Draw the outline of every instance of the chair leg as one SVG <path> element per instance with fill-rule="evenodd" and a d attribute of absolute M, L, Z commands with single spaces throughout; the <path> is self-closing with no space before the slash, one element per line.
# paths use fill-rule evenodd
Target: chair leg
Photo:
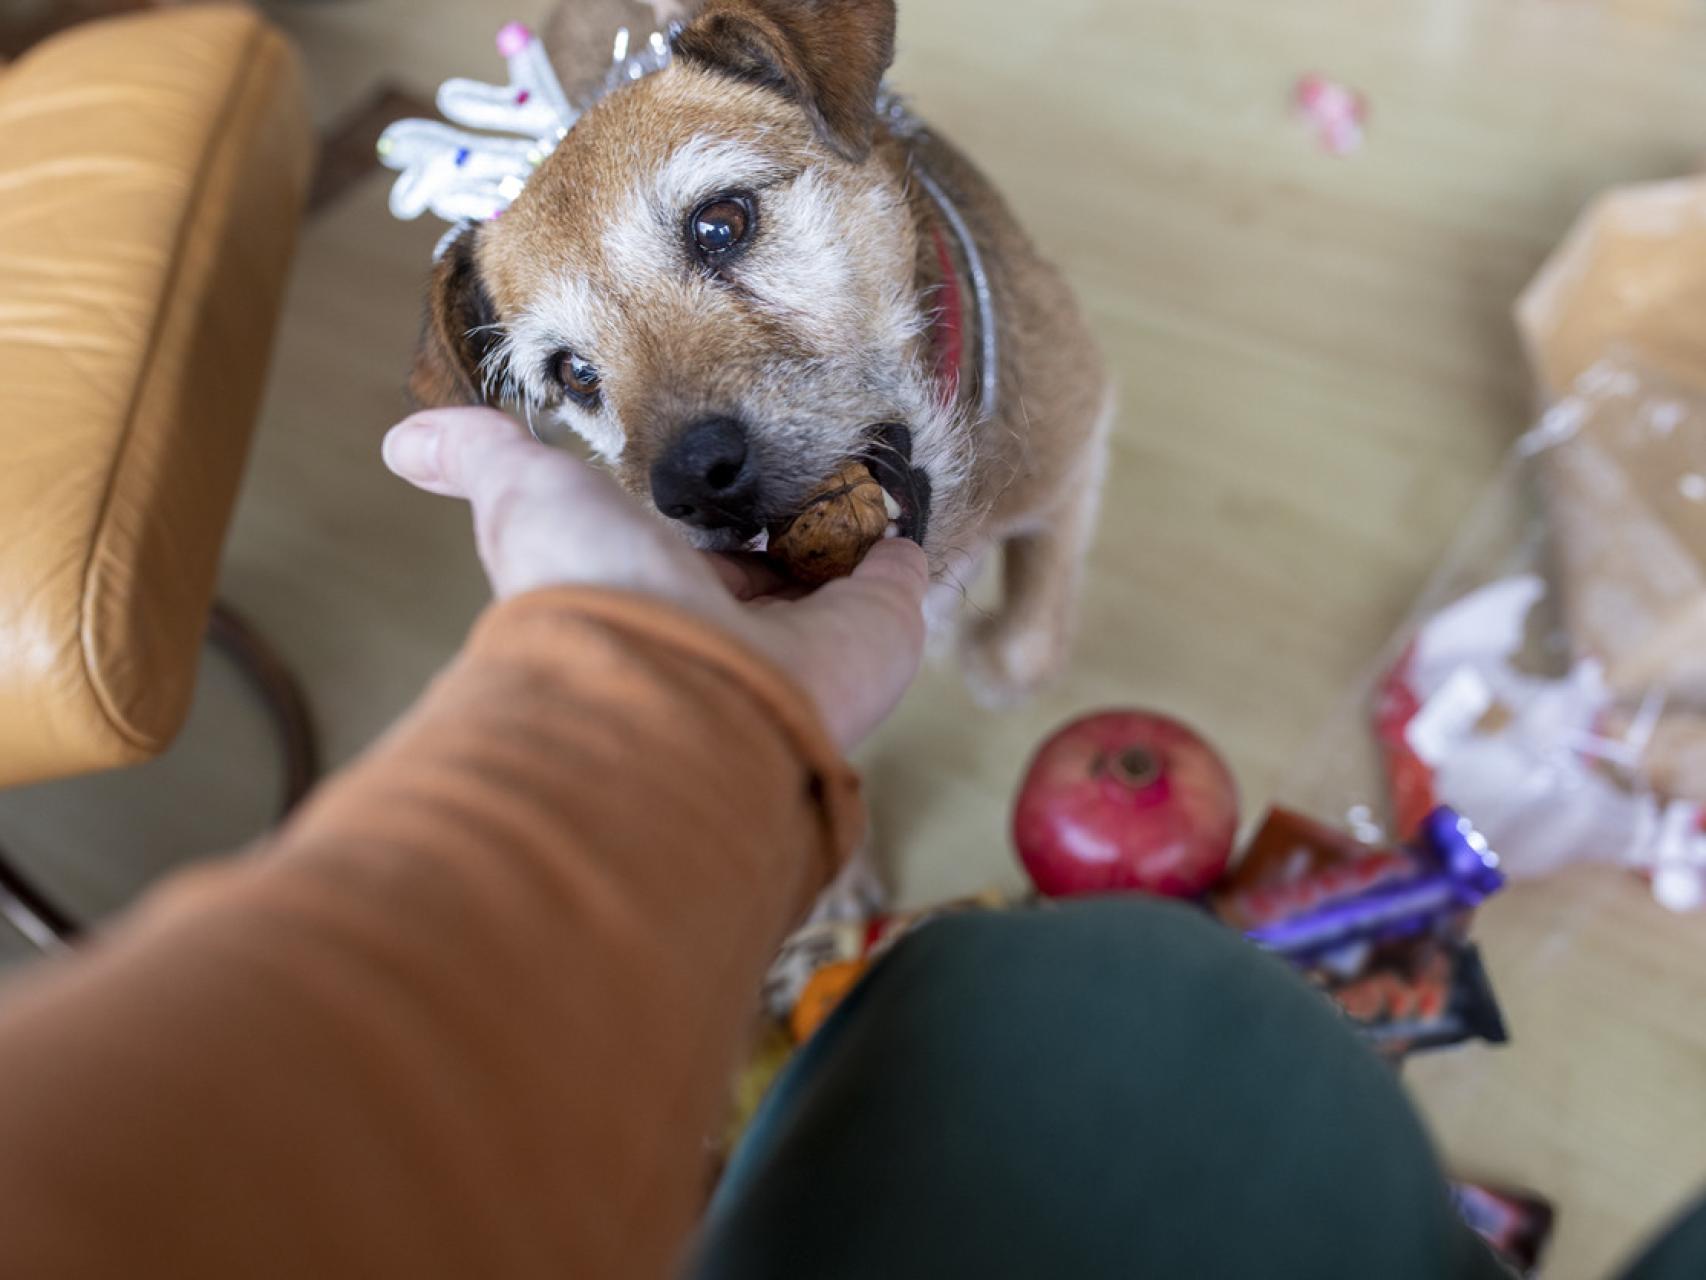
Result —
<path fill-rule="evenodd" d="M 283 753 L 284 785 L 279 812 L 281 822 L 309 792 L 320 774 L 319 742 L 308 701 L 294 673 L 262 634 L 226 603 L 214 603 L 208 633 L 210 642 L 237 664 L 272 718 Z"/>
<path fill-rule="evenodd" d="M 72 942 L 80 931 L 76 923 L 39 892 L 28 879 L 15 868 L 4 849 L 0 847 L 0 916 L 40 951 L 53 952 Z"/>
<path fill-rule="evenodd" d="M 244 618 L 224 602 L 215 603 L 210 617 L 207 641 L 236 664 L 272 719 L 283 757 L 283 787 L 278 817 L 281 823 L 311 789 L 320 771 L 319 745 L 309 705 L 296 676 L 263 636 Z M 0 915 L 41 951 L 52 951 L 74 942 L 81 930 L 78 922 L 43 893 L 0 846 Z"/>

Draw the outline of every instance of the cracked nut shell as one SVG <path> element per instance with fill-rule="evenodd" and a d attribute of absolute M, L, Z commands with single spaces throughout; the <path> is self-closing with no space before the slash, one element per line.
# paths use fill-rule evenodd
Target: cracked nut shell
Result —
<path fill-rule="evenodd" d="M 770 529 L 769 554 L 780 562 L 790 576 L 807 585 L 816 586 L 851 574 L 873 546 L 882 539 L 890 521 L 884 491 L 863 462 L 851 461 L 842 465 L 835 474 L 809 498 L 799 515 Z"/>

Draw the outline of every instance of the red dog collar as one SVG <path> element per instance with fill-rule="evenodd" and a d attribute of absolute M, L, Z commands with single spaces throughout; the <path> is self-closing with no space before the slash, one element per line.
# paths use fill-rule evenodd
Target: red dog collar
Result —
<path fill-rule="evenodd" d="M 940 302 L 936 312 L 933 339 L 937 357 L 937 373 L 943 407 L 951 408 L 956 402 L 959 394 L 964 345 L 964 308 L 958 270 L 947 235 L 938 220 L 933 225 L 933 236 L 941 269 Z"/>

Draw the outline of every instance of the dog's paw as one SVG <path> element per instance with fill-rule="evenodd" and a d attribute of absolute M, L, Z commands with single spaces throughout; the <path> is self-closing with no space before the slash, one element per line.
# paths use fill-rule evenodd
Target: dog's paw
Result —
<path fill-rule="evenodd" d="M 1006 709 L 1023 702 L 1059 674 L 1065 657 L 1063 637 L 1051 626 L 1015 626 L 998 616 L 979 619 L 964 630 L 960 642 L 960 661 L 967 686 L 978 703 L 990 710 Z"/>

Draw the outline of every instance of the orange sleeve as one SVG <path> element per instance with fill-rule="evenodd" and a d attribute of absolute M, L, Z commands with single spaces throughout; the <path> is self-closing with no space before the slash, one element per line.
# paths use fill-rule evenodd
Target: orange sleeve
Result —
<path fill-rule="evenodd" d="M 636 596 L 558 589 L 497 605 L 414 710 L 358 764 L 326 785 L 278 837 L 250 856 L 178 878 L 84 952 L 13 980 L 0 1005 L 0 1274 L 37 1277 L 552 1277 L 665 1277 L 677 1263 L 706 1189 L 705 1138 L 719 1128 L 768 957 L 860 834 L 858 786 L 796 688 L 737 644 L 685 615 Z"/>

